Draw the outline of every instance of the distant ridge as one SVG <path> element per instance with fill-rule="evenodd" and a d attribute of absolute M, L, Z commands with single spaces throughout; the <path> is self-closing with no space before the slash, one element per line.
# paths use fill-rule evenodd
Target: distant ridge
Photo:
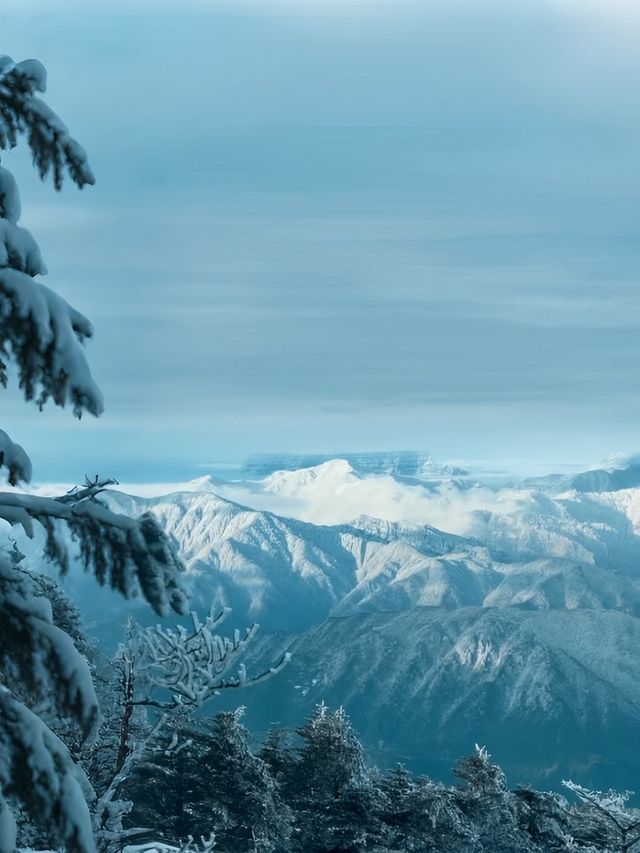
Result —
<path fill-rule="evenodd" d="M 243 474 L 256 478 L 265 477 L 277 471 L 294 471 L 318 466 L 337 459 L 346 460 L 356 473 L 365 474 L 387 474 L 397 477 L 425 478 L 427 479 L 467 475 L 467 471 L 459 467 L 437 464 L 427 451 L 406 451 L 394 451 L 354 453 L 314 454 L 270 453 L 252 455 L 245 460 L 242 470 Z"/>

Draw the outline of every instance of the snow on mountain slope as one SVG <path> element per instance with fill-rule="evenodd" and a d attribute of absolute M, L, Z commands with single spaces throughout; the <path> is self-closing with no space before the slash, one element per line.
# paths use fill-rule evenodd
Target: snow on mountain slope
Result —
<path fill-rule="evenodd" d="M 243 470 L 247 476 L 262 478 L 277 472 L 286 471 L 297 471 L 314 467 L 333 462 L 337 459 L 344 460 L 361 475 L 376 475 L 385 474 L 397 477 L 407 477 L 420 479 L 443 478 L 466 475 L 467 471 L 457 466 L 437 464 L 428 452 L 414 451 L 398 451 L 393 452 L 348 453 L 331 455 L 327 454 L 290 454 L 286 453 L 264 454 L 257 454 L 248 458 L 244 463 Z"/>
<path fill-rule="evenodd" d="M 321 484 L 323 488 L 342 490 L 347 486 L 360 482 L 362 478 L 345 459 L 334 459 L 316 466 L 294 470 L 277 470 L 260 481 L 261 490 L 268 493 L 276 493 L 288 495 L 295 495 L 300 488 Z"/>
<path fill-rule="evenodd" d="M 529 612 L 516 609 L 456 609 L 416 608 L 402 612 L 353 615 L 327 620 L 299 637 L 262 637 L 254 650 L 254 667 L 291 647 L 293 661 L 277 680 L 258 687 L 248 709 L 250 725 L 263 728 L 272 720 L 295 725 L 322 699 L 334 707 L 343 705 L 381 763 L 403 761 L 420 771 L 442 776 L 458 756 L 472 751 L 474 742 L 485 743 L 508 772 L 513 783 L 546 780 L 547 786 L 576 773 L 588 784 L 629 785 L 640 769 L 640 747 L 635 735 L 640 719 L 640 620 L 613 611 L 563 611 Z"/>
<path fill-rule="evenodd" d="M 338 516 L 350 515 L 351 523 L 320 525 L 247 506 L 213 493 L 239 487 L 206 479 L 189 484 L 189 489 L 161 497 L 140 498 L 113 491 L 110 498 L 121 511 L 135 515 L 151 508 L 176 541 L 188 567 L 187 581 L 196 607 L 206 610 L 212 602 L 233 607 L 238 621 L 256 620 L 271 630 L 301 630 L 333 613 L 345 614 L 357 610 L 396 610 L 417 606 L 447 607 L 517 607 L 529 609 L 613 609 L 640 615 L 640 488 L 598 493 L 570 491 L 556 494 L 525 488 L 492 488 L 448 480 L 428 487 L 404 483 L 386 475 L 360 476 L 346 461 L 336 460 L 313 468 L 270 475 L 260 486 L 259 499 L 288 494 L 297 500 L 304 494 L 304 504 L 334 508 Z M 364 505 L 394 510 L 381 518 L 346 512 Z M 433 524 L 434 517 L 444 521 L 450 533 Z M 403 520 L 411 514 L 422 522 Z"/>
<path fill-rule="evenodd" d="M 500 580 L 485 550 L 466 540 L 428 527 L 411 527 L 370 519 L 359 519 L 356 525 L 319 526 L 243 507 L 210 494 L 178 493 L 165 498 L 141 499 L 114 493 L 110 497 L 122 511 L 135 515 L 150 508 L 177 542 L 188 569 L 187 581 L 195 607 L 208 608 L 213 600 L 217 606 L 232 606 L 238 618 L 258 620 L 264 627 L 286 630 L 308 627 L 335 610 L 348 610 L 360 606 L 386 609 L 424 604 L 439 606 L 482 605 L 484 597 Z"/>
<path fill-rule="evenodd" d="M 444 607 L 519 607 L 531 609 L 615 609 L 640 615 L 640 541 L 622 505 L 623 493 L 617 493 L 617 504 L 574 494 L 555 499 L 539 493 L 523 492 L 508 502 L 508 513 L 471 512 L 477 535 L 473 538 L 459 536 L 428 527 L 361 517 L 349 525 L 320 526 L 244 507 L 209 493 L 185 492 L 148 500 L 113 494 L 112 498 L 126 512 L 136 514 L 150 508 L 178 543 L 188 568 L 187 580 L 196 606 L 204 610 L 212 602 L 233 607 L 239 619 L 256 620 L 271 630 L 305 629 L 331 613 L 344 614 L 358 609 L 383 611 L 421 606 Z"/>
<path fill-rule="evenodd" d="M 136 503 L 131 509 L 135 512 L 150 508 L 177 543 L 188 569 L 187 581 L 195 606 L 206 610 L 214 600 L 217 607 L 231 606 L 240 619 L 258 620 L 265 627 L 305 627 L 323 617 L 355 584 L 356 561 L 341 546 L 341 529 L 318 526 L 261 512 L 227 501 L 212 494 L 179 493 L 170 496 Z"/>
<path fill-rule="evenodd" d="M 281 472 L 249 484 L 202 481 L 170 495 L 144 498 L 113 492 L 108 497 L 119 510 L 134 515 L 151 509 L 175 539 L 187 565 L 186 581 L 198 609 L 207 610 L 212 602 L 233 607 L 232 623 L 261 622 L 253 664 L 272 663 L 294 632 L 295 659 L 279 678 L 255 690 L 247 699 L 251 726 L 263 730 L 273 719 L 297 725 L 318 700 L 345 705 L 379 762 L 401 761 L 440 776 L 477 741 L 488 745 L 513 778 L 539 782 L 574 775 L 585 784 L 631 786 L 640 772 L 640 749 L 634 747 L 640 722 L 640 608 L 640 487 L 587 493 L 573 488 L 490 487 L 453 479 L 424 485 L 383 474 L 363 475 L 345 461 L 337 460 L 301 471 Z M 98 627 L 114 638 L 129 606 L 114 596 L 94 596 L 95 584 L 89 579 L 76 599 Z M 265 510 L 264 505 L 291 506 L 302 516 L 314 506 L 319 517 L 340 519 L 340 524 L 319 524 Z M 29 550 L 31 565 L 37 565 L 37 545 Z"/>

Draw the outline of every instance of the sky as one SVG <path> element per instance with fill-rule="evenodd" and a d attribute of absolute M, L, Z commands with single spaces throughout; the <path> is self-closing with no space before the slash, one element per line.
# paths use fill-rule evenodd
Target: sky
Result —
<path fill-rule="evenodd" d="M 87 149 L 98 183 L 80 193 L 70 184 L 59 194 L 38 182 L 23 149 L 1 156 L 18 177 L 23 203 L 22 223 L 39 240 L 49 271 L 47 283 L 93 320 L 97 333 L 88 346 L 92 368 L 107 400 L 104 417 L 76 422 L 69 411 L 35 410 L 12 389 L 4 393 L 3 427 L 32 454 L 36 479 L 74 480 L 89 472 L 148 481 L 191 477 L 254 452 L 425 449 L 442 461 L 504 460 L 579 463 L 640 449 L 640 11 L 625 2 L 437 0 L 147 0 L 81 3 L 70 0 L 4 0 L 0 14 L 4 51 L 18 60 L 36 56 L 49 70 L 48 100 Z"/>

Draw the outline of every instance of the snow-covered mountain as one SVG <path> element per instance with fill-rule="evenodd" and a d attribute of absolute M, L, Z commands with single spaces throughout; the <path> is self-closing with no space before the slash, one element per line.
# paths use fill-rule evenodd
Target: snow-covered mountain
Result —
<path fill-rule="evenodd" d="M 357 471 L 348 460 L 331 460 L 303 470 L 274 472 L 252 482 L 223 482 L 204 478 L 167 495 L 140 498 L 113 491 L 108 499 L 120 510 L 134 515 L 151 509 L 177 543 L 187 566 L 185 581 L 197 609 L 231 605 L 235 625 L 258 620 L 263 628 L 256 653 L 271 662 L 285 643 L 294 643 L 294 663 L 259 694 L 259 729 L 275 718 L 296 724 L 319 699 L 346 706 L 371 746 L 377 744 L 389 759 L 413 755 L 423 769 L 440 770 L 475 741 L 484 739 L 509 770 L 541 779 L 540 774 L 562 772 L 584 780 L 610 756 L 624 777 L 624 786 L 632 785 L 631 769 L 640 771 L 640 749 L 622 745 L 640 725 L 640 489 L 618 487 L 634 477 L 633 471 L 604 480 L 596 470 L 571 481 L 554 478 L 496 488 L 459 476 L 427 481 Z M 95 597 L 92 583 L 75 574 L 67 582 L 76 585 L 94 631 L 113 637 L 130 606 L 115 597 Z M 601 784 L 616 784 L 611 770 L 588 778 Z M 600 491 L 582 491 L 588 474 Z M 583 762 L 580 773 L 570 771 L 570 757 Z M 146 611 L 139 607 L 135 616 L 144 620 Z M 310 516 L 334 522 L 313 523 Z"/>
<path fill-rule="evenodd" d="M 346 461 L 352 469 L 363 475 L 380 474 L 388 474 L 393 476 L 422 479 L 441 478 L 466 475 L 467 471 L 457 466 L 436 463 L 428 452 L 419 451 L 323 454 L 303 454 L 297 455 L 285 453 L 275 454 L 257 454 L 248 458 L 244 463 L 243 472 L 249 477 L 263 478 L 273 473 L 285 471 L 293 472 L 318 466 L 337 459 Z"/>
<path fill-rule="evenodd" d="M 613 609 L 640 615 L 640 539 L 628 514 L 636 506 L 619 491 L 615 500 L 571 494 L 554 499 L 538 493 L 523 493 L 506 514 L 486 511 L 472 512 L 475 537 L 463 537 L 431 527 L 360 517 L 348 525 L 317 525 L 236 504 L 208 492 L 182 492 L 160 498 L 144 499 L 112 495 L 122 510 L 135 515 L 150 508 L 178 543 L 188 569 L 187 581 L 195 606 L 205 610 L 213 600 L 217 606 L 231 606 L 241 620 L 256 620 L 269 630 L 303 630 L 331 614 L 345 614 L 359 609 L 380 611 L 418 606 L 444 607 L 523 607 L 531 609 Z"/>
<path fill-rule="evenodd" d="M 582 778 L 586 784 L 628 786 L 640 771 L 640 750 L 636 744 L 640 712 L 640 620 L 614 611 L 524 611 L 512 608 L 463 608 L 450 611 L 434 608 L 413 608 L 402 612 L 365 614 L 329 619 L 299 637 L 265 635 L 254 649 L 249 665 L 258 669 L 289 647 L 293 652 L 292 661 L 279 678 L 263 685 L 247 700 L 249 723 L 263 729 L 271 720 L 296 726 L 321 700 L 346 707 L 377 761 L 390 764 L 400 761 L 417 770 L 443 777 L 457 757 L 472 751 L 474 743 L 486 744 L 515 783 L 533 781 L 544 787 L 557 786 L 563 776 Z"/>

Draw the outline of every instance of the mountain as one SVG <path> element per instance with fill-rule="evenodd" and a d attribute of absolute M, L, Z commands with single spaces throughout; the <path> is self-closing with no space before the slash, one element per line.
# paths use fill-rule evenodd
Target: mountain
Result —
<path fill-rule="evenodd" d="M 529 478 L 523 482 L 526 487 L 557 492 L 573 490 L 583 493 L 598 493 L 640 488 L 640 460 L 636 457 L 631 457 L 622 464 L 609 464 L 605 467 L 593 468 L 570 476 L 553 474 L 541 477 Z"/>
<path fill-rule="evenodd" d="M 640 620 L 614 611 L 524 611 L 513 608 L 462 608 L 451 611 L 434 608 L 413 608 L 402 612 L 358 614 L 329 619 L 300 636 L 264 636 L 255 645 L 247 665 L 256 671 L 290 647 L 294 658 L 279 677 L 257 687 L 247 701 L 249 724 L 261 731 L 274 721 L 295 727 L 322 700 L 334 707 L 344 705 L 377 761 L 389 765 L 400 761 L 416 771 L 444 778 L 456 758 L 472 751 L 475 742 L 486 745 L 507 772 L 512 784 L 531 781 L 545 788 L 559 786 L 561 778 L 574 777 L 589 785 L 626 787 L 640 774 L 640 747 L 637 736 L 640 713 Z"/>
<path fill-rule="evenodd" d="M 187 566 L 185 581 L 197 610 L 231 606 L 236 623 L 259 622 L 265 631 L 302 631 L 331 615 L 407 609 L 417 606 L 442 607 L 518 607 L 528 609 L 608 609 L 640 615 L 640 536 L 636 535 L 632 518 L 635 504 L 626 492 L 598 496 L 573 494 L 556 499 L 537 493 L 520 493 L 517 501 L 505 502 L 502 513 L 483 510 L 469 513 L 469 525 L 475 536 L 461 536 L 432 527 L 360 516 L 347 525 L 319 525 L 244 506 L 209 492 L 188 491 L 157 498 L 140 498 L 112 492 L 109 499 L 117 510 L 133 515 L 151 510 L 176 541 Z M 115 596 L 96 611 L 89 602 L 90 618 L 97 630 L 123 620 L 131 606 Z M 82 598 L 90 594 L 91 585 L 76 573 L 67 582 Z"/>
<path fill-rule="evenodd" d="M 561 773 L 587 784 L 633 786 L 640 762 L 631 744 L 640 724 L 640 619 L 640 488 L 615 488 L 619 480 L 594 482 L 608 490 L 582 491 L 568 485 L 486 487 L 468 478 L 412 482 L 398 475 L 360 473 L 348 460 L 332 460 L 301 470 L 275 472 L 250 483 L 224 483 L 206 479 L 160 497 L 137 497 L 114 491 L 107 496 L 115 509 L 133 515 L 152 510 L 178 545 L 187 566 L 185 581 L 196 609 L 232 606 L 231 624 L 262 623 L 252 665 L 270 664 L 288 644 L 293 644 L 294 659 L 285 673 L 242 699 L 259 730 L 278 718 L 296 726 L 317 700 L 346 706 L 379 762 L 401 761 L 439 776 L 476 741 L 485 742 L 515 778 L 555 785 Z M 145 608 L 107 593 L 95 596 L 95 584 L 78 571 L 66 578 L 94 633 L 113 644 L 129 611 L 145 624 L 154 619 Z M 38 546 L 19 542 L 31 565 L 39 566 Z M 304 519 L 310 510 L 341 523 L 321 524 Z M 285 515 L 265 507 L 289 507 Z"/>
<path fill-rule="evenodd" d="M 391 452 L 316 454 L 305 454 L 297 455 L 285 453 L 257 454 L 248 458 L 243 465 L 243 473 L 249 477 L 262 478 L 279 471 L 298 471 L 342 459 L 357 473 L 366 475 L 377 474 L 389 474 L 396 477 L 405 477 L 423 479 L 463 476 L 468 472 L 456 466 L 437 464 L 428 453 L 417 451 Z"/>
<path fill-rule="evenodd" d="M 121 510 L 134 515 L 151 509 L 178 543 L 188 569 L 187 580 L 196 607 L 207 608 L 213 599 L 217 606 L 231 606 L 241 619 L 258 620 L 266 629 L 299 631 L 333 612 L 345 613 L 359 608 L 382 610 L 421 606 L 524 606 L 530 608 L 606 608 L 640 613 L 640 538 L 629 529 L 629 518 L 619 510 L 585 498 L 553 501 L 541 495 L 525 500 L 519 510 L 508 515 L 478 514 L 478 538 L 462 537 L 426 526 L 408 525 L 361 517 L 349 525 L 316 525 L 235 504 L 210 493 L 179 493 L 162 498 L 140 499 L 113 495 Z"/>
<path fill-rule="evenodd" d="M 611 470 L 601 469 L 590 470 L 573 476 L 569 482 L 570 487 L 580 492 L 607 492 L 640 487 L 640 463 L 634 462 L 623 467 Z"/>

